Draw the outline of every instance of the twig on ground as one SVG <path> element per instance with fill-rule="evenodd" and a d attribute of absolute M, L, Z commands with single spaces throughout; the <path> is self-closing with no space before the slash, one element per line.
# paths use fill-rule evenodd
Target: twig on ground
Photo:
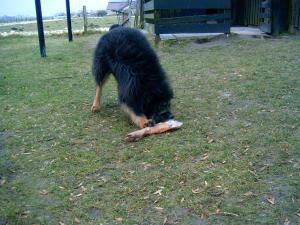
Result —
<path fill-rule="evenodd" d="M 219 215 L 230 216 L 239 217 L 239 215 L 234 213 L 226 212 L 218 212 L 214 213 L 211 213 L 210 216 L 215 215 Z"/>

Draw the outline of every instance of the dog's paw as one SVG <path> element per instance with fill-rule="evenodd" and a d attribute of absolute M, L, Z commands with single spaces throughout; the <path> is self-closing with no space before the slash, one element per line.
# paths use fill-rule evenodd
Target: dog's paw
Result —
<path fill-rule="evenodd" d="M 91 111 L 94 113 L 99 111 L 100 110 L 100 106 L 98 105 L 94 105 L 91 107 Z"/>
<path fill-rule="evenodd" d="M 125 141 L 130 142 L 134 142 L 139 140 L 140 139 L 142 138 L 133 134 L 128 134 L 125 139 Z"/>

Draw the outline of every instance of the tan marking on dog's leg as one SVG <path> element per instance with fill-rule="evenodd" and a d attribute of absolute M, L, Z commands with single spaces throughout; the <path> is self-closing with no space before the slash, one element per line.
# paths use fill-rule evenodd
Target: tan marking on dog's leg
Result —
<path fill-rule="evenodd" d="M 142 128 L 146 127 L 146 126 L 149 122 L 149 121 L 146 117 L 146 116 L 142 115 L 144 116 L 137 116 L 129 107 L 124 104 L 122 104 L 121 107 L 123 110 L 124 111 L 129 115 L 133 123 L 140 128 Z"/>
<path fill-rule="evenodd" d="M 146 117 L 147 116 L 139 116 L 133 115 L 133 120 L 136 125 L 140 128 L 145 128 L 147 125 L 149 121 Z"/>
<path fill-rule="evenodd" d="M 97 85 L 96 90 L 95 96 L 92 107 L 91 106 L 91 111 L 94 112 L 98 112 L 100 109 L 100 103 L 102 91 L 102 88 L 101 87 Z"/>

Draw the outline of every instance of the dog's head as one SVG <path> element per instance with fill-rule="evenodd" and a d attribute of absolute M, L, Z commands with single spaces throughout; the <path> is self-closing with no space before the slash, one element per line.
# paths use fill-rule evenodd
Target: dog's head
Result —
<path fill-rule="evenodd" d="M 158 104 L 152 116 L 151 115 L 151 119 L 155 125 L 156 124 L 162 122 L 163 122 L 170 120 L 175 118 L 171 112 L 170 107 L 170 103 L 168 102 L 163 102 L 159 104 Z"/>

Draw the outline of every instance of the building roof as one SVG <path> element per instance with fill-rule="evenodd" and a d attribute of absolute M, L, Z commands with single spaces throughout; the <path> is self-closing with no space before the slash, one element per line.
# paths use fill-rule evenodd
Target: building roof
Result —
<path fill-rule="evenodd" d="M 107 6 L 107 10 L 116 11 L 122 11 L 127 5 L 128 7 L 128 2 L 109 2 Z"/>
<path fill-rule="evenodd" d="M 109 3 L 117 3 L 124 2 L 128 3 L 128 0 L 109 0 Z"/>
<path fill-rule="evenodd" d="M 125 0 L 109 0 L 107 7 L 107 10 L 116 11 L 121 11 L 130 4 L 127 3 L 131 1 Z M 132 3 L 135 3 L 135 0 L 132 0 Z"/>

